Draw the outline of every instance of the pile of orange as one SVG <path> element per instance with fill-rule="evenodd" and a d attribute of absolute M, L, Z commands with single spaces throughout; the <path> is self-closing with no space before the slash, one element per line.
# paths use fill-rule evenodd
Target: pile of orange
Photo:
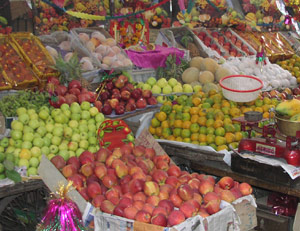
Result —
<path fill-rule="evenodd" d="M 279 102 L 276 98 L 271 99 L 267 97 L 261 98 L 261 97 L 249 103 L 236 103 L 223 98 L 222 94 L 215 91 L 211 91 L 207 94 L 200 91 L 192 96 L 181 95 L 176 101 L 181 103 L 173 105 L 170 101 L 165 102 L 161 107 L 159 112 L 157 112 L 152 120 L 149 129 L 150 133 L 156 138 L 191 143 L 203 146 L 210 146 L 219 151 L 225 149 L 230 145 L 235 148 L 244 135 L 238 122 L 232 121 L 232 118 L 243 116 L 244 113 L 248 111 L 258 111 L 263 113 L 263 117 L 267 118 L 275 116 L 269 113 L 269 109 L 276 106 Z"/>
<path fill-rule="evenodd" d="M 299 56 L 295 54 L 291 58 L 281 61 L 277 61 L 277 64 L 283 68 L 284 69 L 288 70 L 293 76 L 297 78 L 297 82 L 300 83 L 300 58 Z"/>

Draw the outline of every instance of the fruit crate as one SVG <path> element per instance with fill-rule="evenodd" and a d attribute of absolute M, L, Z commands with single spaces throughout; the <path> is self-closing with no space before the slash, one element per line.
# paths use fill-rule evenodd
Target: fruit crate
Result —
<path fill-rule="evenodd" d="M 249 50 L 249 52 L 254 53 L 252 54 L 256 55 L 257 51 L 250 45 L 240 36 L 233 30 L 231 29 L 227 29 L 225 32 L 225 36 L 228 37 L 229 35 L 229 33 L 231 33 L 230 37 L 235 36 L 237 39 L 238 40 L 242 42 L 242 47 L 244 46 L 248 48 Z"/>
<path fill-rule="evenodd" d="M 16 45 L 27 64 L 31 66 L 33 71 L 38 77 L 41 81 L 43 81 L 48 78 L 46 77 L 53 76 L 58 76 L 60 72 L 58 72 L 52 68 L 54 64 L 53 60 L 46 48 L 44 47 L 39 39 L 31 33 L 23 32 L 16 32 L 18 33 L 14 33 L 10 34 L 10 38 L 12 42 Z M 33 47 L 37 47 L 40 53 L 40 55 L 44 56 L 42 60 L 37 60 L 37 62 L 35 62 L 29 57 L 28 52 L 25 51 L 21 43 L 22 42 L 30 42 Z M 44 68 L 41 71 L 40 67 Z M 44 64 L 44 67 L 41 65 Z"/>
<path fill-rule="evenodd" d="M 14 62 L 20 61 L 23 66 L 23 71 L 20 76 L 19 80 L 18 76 L 11 72 L 9 74 L 1 64 L 0 65 L 0 70 L 2 70 L 2 78 L 3 78 L 11 85 L 13 89 L 26 89 L 31 88 L 37 85 L 38 85 L 39 78 L 36 75 L 30 68 L 30 66 L 24 58 L 21 52 L 17 46 L 13 43 L 10 41 L 10 37 L 8 36 L 1 36 L 0 34 L 0 45 L 2 46 L 6 46 L 13 52 L 9 54 L 11 58 L 4 63 L 7 65 L 9 62 L 10 68 L 13 64 L 16 69 L 21 67 L 14 65 Z M 28 73 L 23 73 L 25 69 Z M 14 69 L 9 69 L 10 72 Z M 24 78 L 25 74 L 27 79 Z M 13 62 L 13 58 L 15 58 L 15 59 Z"/>
<path fill-rule="evenodd" d="M 152 77 L 156 77 L 156 70 L 151 68 L 145 68 L 141 69 L 133 69 L 129 71 L 131 72 L 129 72 L 132 77 L 133 81 L 138 82 L 146 82 L 148 78 Z"/>

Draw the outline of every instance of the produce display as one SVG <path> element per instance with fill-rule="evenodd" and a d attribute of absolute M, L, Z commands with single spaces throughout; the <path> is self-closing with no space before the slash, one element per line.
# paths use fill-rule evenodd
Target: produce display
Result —
<path fill-rule="evenodd" d="M 286 59 L 281 61 L 277 61 L 276 64 L 277 64 L 283 68 L 283 69 L 288 70 L 291 74 L 291 75 L 296 77 L 297 79 L 297 83 L 300 83 L 300 57 L 297 55 L 293 55 L 290 59 Z"/>
<path fill-rule="evenodd" d="M 52 109 L 47 106 L 43 106 L 38 109 L 27 109 L 24 107 L 19 107 L 16 111 L 19 118 L 11 123 L 11 129 L 10 138 L 3 138 L 0 143 L 5 143 L 3 153 L 6 155 L 12 155 L 15 157 L 14 162 L 16 166 L 26 166 L 28 175 L 37 175 L 37 169 L 42 155 L 46 155 L 50 159 L 55 156 L 60 156 L 66 161 L 73 156 L 79 156 L 83 151 L 88 150 L 95 152 L 99 149 L 97 137 L 97 129 L 104 120 L 104 115 L 98 111 L 97 107 L 91 107 L 90 103 L 85 101 L 80 104 L 76 102 L 72 103 L 70 107 L 68 104 L 62 104 L 60 108 Z"/>
<path fill-rule="evenodd" d="M 5 89 L 15 88 L 20 89 L 33 86 L 38 83 L 38 79 L 32 71 L 26 64 L 15 46 L 8 41 L 8 37 L 0 37 L 0 61 L 1 79 L 4 81 L 1 81 L 1 90 L 7 90 Z"/>
<path fill-rule="evenodd" d="M 88 29 L 84 30 L 75 29 L 71 31 L 77 36 L 80 41 L 92 54 L 101 64 L 100 65 L 101 69 L 105 70 L 109 70 L 113 68 L 127 68 L 132 66 L 131 60 L 127 58 L 127 56 L 116 43 L 115 39 L 111 38 L 111 36 L 106 32 L 105 34 L 103 31 L 93 30 Z M 92 68 L 92 64 L 88 62 L 85 64 Z"/>
<path fill-rule="evenodd" d="M 60 156 L 53 157 L 51 161 L 69 181 L 72 181 L 74 186 L 84 198 L 105 213 L 111 214 L 146 223 L 149 223 L 165 227 L 170 227 L 182 223 L 188 218 L 198 215 L 203 217 L 207 217 L 220 211 L 220 205 L 221 199 L 230 203 L 241 197 L 252 193 L 252 188 L 249 184 L 236 182 L 229 176 L 222 177 L 217 183 L 214 177 L 208 175 L 195 173 L 190 174 L 185 171 L 181 171 L 179 167 L 171 163 L 170 157 L 166 154 L 158 155 L 153 148 L 147 148 L 141 145 L 133 146 L 126 144 L 118 148 L 115 148 L 111 151 L 105 148 L 101 148 L 96 152 L 85 151 L 78 157 L 71 157 L 67 162 Z"/>
<path fill-rule="evenodd" d="M 29 110 L 29 109 L 33 109 L 37 111 L 41 108 L 44 107 L 50 107 L 48 93 L 44 92 L 34 91 L 25 90 L 21 90 L 13 94 L 2 97 L 0 101 L 0 110 L 2 114 L 6 117 L 17 117 L 17 109 L 21 107 L 22 107 Z"/>
<path fill-rule="evenodd" d="M 123 115 L 121 114 L 132 112 L 138 109 L 144 109 L 148 106 L 155 105 L 157 104 L 157 99 L 153 96 L 151 90 L 143 90 L 140 88 L 135 88 L 133 84 L 128 81 L 128 77 L 122 74 L 121 75 L 103 83 L 102 88 L 100 89 L 98 101 L 102 106 L 102 113 L 106 115 Z"/>
<path fill-rule="evenodd" d="M 288 119 L 291 121 L 295 121 L 299 122 L 300 120 L 300 100 L 298 99 L 293 99 L 289 100 L 286 100 L 282 102 L 277 105 L 275 110 L 277 114 L 278 115 Z"/>
<path fill-rule="evenodd" d="M 47 51 L 44 47 L 36 37 L 29 33 L 15 33 L 11 34 L 13 40 L 24 57 L 26 61 L 29 61 L 32 66 L 33 70 L 38 76 L 40 78 L 44 79 L 49 76 L 54 75 L 58 74 L 57 73 L 52 67 L 53 66 L 53 62 Z"/>
<path fill-rule="evenodd" d="M 6 179 L 7 178 L 14 181 L 16 183 L 21 181 L 21 177 L 19 173 L 16 171 L 15 170 L 15 156 L 12 154 L 4 154 L 3 152 L 5 148 L 8 144 L 8 138 L 1 140 L 0 145 L 0 150 L 2 150 L 0 154 L 0 180 Z"/>
<path fill-rule="evenodd" d="M 250 103 L 240 104 L 224 99 L 221 93 L 218 93 L 214 88 L 205 93 L 200 91 L 192 96 L 183 95 L 178 97 L 175 102 L 166 102 L 155 115 L 152 119 L 149 131 L 155 138 L 184 142 L 195 144 L 202 146 L 210 146 L 219 151 L 224 149 L 228 149 L 228 145 L 230 145 L 234 148 L 238 146 L 238 142 L 246 135 L 248 134 L 241 132 L 241 124 L 232 122 L 232 118 L 243 116 L 244 113 L 248 111 L 257 111 L 263 113 L 263 118 L 274 117 L 274 113 L 269 111 L 270 108 L 274 108 L 280 101 L 275 97 L 270 99 L 268 96 L 262 96 Z"/>

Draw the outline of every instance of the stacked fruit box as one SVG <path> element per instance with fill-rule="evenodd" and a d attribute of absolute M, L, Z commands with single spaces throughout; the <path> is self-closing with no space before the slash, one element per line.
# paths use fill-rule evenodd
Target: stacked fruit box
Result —
<path fill-rule="evenodd" d="M 33 71 L 38 77 L 41 81 L 45 80 L 48 76 L 58 76 L 59 73 L 52 67 L 54 64 L 53 60 L 48 52 L 37 37 L 30 33 L 24 32 L 20 32 L 16 33 L 12 33 L 10 36 L 11 41 L 14 43 L 22 55 L 27 64 L 31 66 Z"/>
<path fill-rule="evenodd" d="M 157 190 L 164 188 L 169 188 L 169 184 L 158 186 L 157 180 L 163 180 L 164 174 L 153 174 L 153 181 L 146 181 L 142 191 L 132 194 L 134 198 L 131 200 L 128 196 L 134 191 L 128 191 L 124 197 L 119 200 L 115 200 L 116 190 L 119 187 L 130 190 L 138 190 L 141 179 L 135 178 L 124 184 L 131 176 L 124 174 L 124 164 L 118 163 L 121 159 L 112 160 L 118 152 L 127 152 L 129 147 L 125 145 L 118 149 L 113 150 L 114 154 L 104 157 L 107 150 L 102 149 L 97 155 L 97 161 L 105 157 L 107 160 L 103 164 L 99 163 L 95 172 L 98 177 L 104 172 L 99 170 L 104 168 L 106 162 L 115 165 L 115 174 L 111 173 L 111 168 L 106 170 L 110 173 L 103 176 L 101 185 L 115 185 L 103 194 L 96 194 L 101 190 L 99 184 L 91 181 L 84 194 L 84 188 L 78 188 L 79 185 L 74 185 L 79 191 L 74 190 L 68 193 L 69 197 L 76 202 L 83 215 L 84 221 L 91 216 L 93 209 L 95 230 L 98 231 L 103 230 L 108 227 L 112 230 L 144 230 L 148 229 L 160 231 L 165 230 L 196 230 L 204 231 L 208 229 L 214 231 L 225 231 L 229 225 L 232 230 L 238 230 L 239 220 L 238 215 L 233 207 L 237 206 L 223 201 L 216 207 L 212 205 L 215 203 L 207 203 L 205 206 L 210 215 L 199 208 L 199 213 L 195 213 L 195 207 L 188 201 L 184 202 L 174 198 L 181 196 L 188 196 L 192 194 L 187 183 L 181 185 L 170 199 L 163 199 L 166 192 L 162 190 L 158 197 Z M 135 141 L 134 153 L 140 155 L 143 148 L 145 152 L 144 155 L 151 156 L 156 165 L 161 167 L 165 166 L 167 159 L 170 161 L 169 174 L 175 174 L 181 171 L 169 158 L 161 147 L 145 129 Z M 57 166 L 61 164 L 57 161 L 50 163 L 47 158 L 43 157 L 39 169 L 39 173 L 45 183 L 51 190 L 55 192 L 58 182 L 67 183 L 67 181 L 64 177 L 72 171 L 72 164 L 66 165 L 61 170 L 63 175 L 58 171 Z M 256 204 L 252 196 L 250 195 L 245 197 L 241 197 L 234 202 L 238 205 L 245 200 L 251 203 L 251 220 L 247 221 L 255 226 L 256 222 L 255 208 Z M 114 174 L 120 175 L 121 186 L 113 183 Z M 139 166 L 144 169 L 146 159 L 140 156 Z M 81 168 L 82 173 L 88 173 L 88 163 Z M 227 179 L 219 180 L 219 188 L 223 183 L 227 185 Z M 85 200 L 89 196 L 93 196 L 92 205 Z M 175 176 L 165 180 L 171 184 L 171 179 L 174 181 L 178 180 Z M 179 209 L 174 208 L 173 202 L 180 202 Z M 86 153 L 80 159 L 83 161 L 90 154 Z M 135 176 L 140 176 L 144 173 L 138 172 L 134 172 Z M 151 203 L 158 202 L 160 199 L 158 208 Z M 101 211 L 94 210 L 92 206 L 99 207 Z M 155 172 L 163 173 L 165 171 L 157 169 Z M 147 203 L 142 201 L 143 196 Z M 156 209 L 157 216 L 153 215 Z M 194 177 L 195 183 L 199 181 Z M 206 188 L 201 186 L 201 191 Z M 208 178 L 206 183 L 210 185 Z M 162 214 L 158 213 L 160 208 Z M 197 175 L 197 172 L 190 175 Z M 209 180 L 214 180 L 211 176 Z M 129 204 L 133 202 L 135 206 Z M 152 219 L 150 213 L 150 209 L 152 214 Z M 139 210 L 136 209 L 141 206 Z"/>
<path fill-rule="evenodd" d="M 12 88 L 17 89 L 24 89 L 29 88 L 34 86 L 38 84 L 38 79 L 26 63 L 23 58 L 19 50 L 16 45 L 11 42 L 10 41 L 8 36 L 0 36 L 0 50 L 1 54 L 0 61 L 0 68 L 1 72 L 0 79 L 1 77 L 0 90 L 7 90 Z"/>

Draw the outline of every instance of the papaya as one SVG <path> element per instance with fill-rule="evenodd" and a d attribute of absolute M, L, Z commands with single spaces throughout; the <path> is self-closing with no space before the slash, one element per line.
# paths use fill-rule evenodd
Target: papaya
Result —
<path fill-rule="evenodd" d="M 299 122 L 300 122 L 300 113 L 299 113 L 297 114 L 296 114 L 290 118 L 290 121 Z"/>
<path fill-rule="evenodd" d="M 276 106 L 275 110 L 278 115 L 283 116 L 291 117 L 299 113 L 300 113 L 300 100 L 296 99 L 291 99 L 293 100 L 287 100 L 280 103 Z"/>

